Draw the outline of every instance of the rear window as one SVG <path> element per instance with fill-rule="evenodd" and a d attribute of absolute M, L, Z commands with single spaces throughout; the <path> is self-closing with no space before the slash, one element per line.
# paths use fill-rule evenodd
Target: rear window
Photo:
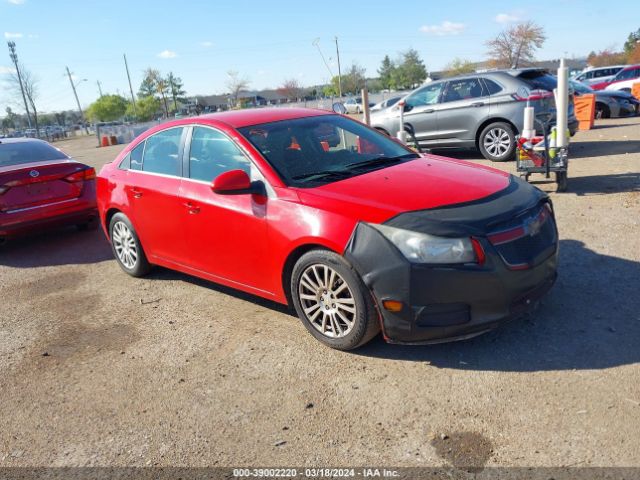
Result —
<path fill-rule="evenodd" d="M 4 143 L 0 143 L 0 166 L 20 165 L 34 162 L 60 160 L 68 159 L 69 157 L 59 150 L 46 143 L 35 141 L 26 141 L 28 142 Z"/>
<path fill-rule="evenodd" d="M 522 80 L 532 89 L 540 89 L 548 91 L 553 91 L 557 86 L 557 82 L 556 77 L 544 71 L 532 71 L 525 71 L 517 76 Z"/>

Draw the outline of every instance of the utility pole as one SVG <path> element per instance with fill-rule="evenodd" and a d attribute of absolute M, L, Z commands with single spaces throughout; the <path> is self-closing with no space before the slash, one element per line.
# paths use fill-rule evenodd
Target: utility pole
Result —
<path fill-rule="evenodd" d="M 132 87 L 130 75 L 127 62 L 126 55 L 127 54 L 123 54 L 124 61 L 130 90 L 131 95 L 134 114 L 137 118 L 137 114 L 135 98 Z"/>
<path fill-rule="evenodd" d="M 338 38 L 336 35 L 335 39 L 336 47 L 337 58 L 338 68 L 338 79 L 339 95 L 341 99 L 342 97 L 341 74 L 340 58 L 338 42 Z"/>
<path fill-rule="evenodd" d="M 103 95 L 103 93 L 101 87 L 101 82 L 98 80 L 97 79 L 97 84 L 99 92 L 100 99 Z"/>
<path fill-rule="evenodd" d="M 86 125 L 86 121 L 84 117 L 84 114 L 79 101 L 77 94 L 75 85 L 72 78 L 71 73 L 69 70 L 68 66 L 65 66 L 66 70 L 75 98 L 80 116 L 82 121 L 85 126 L 85 130 L 88 135 L 89 133 L 88 126 Z"/>
<path fill-rule="evenodd" d="M 22 81 L 17 55 L 15 51 L 16 43 L 12 41 L 7 43 L 10 51 L 10 57 L 14 64 L 20 87 L 25 107 L 29 128 L 32 128 L 31 118 Z"/>

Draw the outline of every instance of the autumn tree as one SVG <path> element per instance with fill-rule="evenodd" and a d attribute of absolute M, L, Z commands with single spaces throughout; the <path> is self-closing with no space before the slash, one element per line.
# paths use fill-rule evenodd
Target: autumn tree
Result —
<path fill-rule="evenodd" d="M 543 28 L 532 21 L 528 21 L 513 26 L 508 29 L 503 31 L 495 38 L 486 42 L 486 44 L 491 61 L 496 67 L 509 68 L 518 68 L 522 62 L 530 63 L 535 60 L 534 54 L 537 49 L 541 48 L 547 38 Z"/>
<path fill-rule="evenodd" d="M 278 93 L 284 96 L 290 101 L 296 101 L 301 97 L 303 93 L 303 89 L 297 79 L 292 78 L 283 81 L 282 85 L 277 89 Z"/>
<path fill-rule="evenodd" d="M 602 67 L 607 66 L 624 64 L 626 63 L 627 55 L 623 52 L 615 52 L 610 49 L 606 49 L 596 53 L 592 51 L 587 58 L 587 62 L 590 66 L 595 67 Z"/>
<path fill-rule="evenodd" d="M 475 72 L 475 65 L 470 61 L 465 59 L 457 58 L 457 57 L 444 67 L 445 76 L 449 77 L 453 76 L 470 74 Z"/>

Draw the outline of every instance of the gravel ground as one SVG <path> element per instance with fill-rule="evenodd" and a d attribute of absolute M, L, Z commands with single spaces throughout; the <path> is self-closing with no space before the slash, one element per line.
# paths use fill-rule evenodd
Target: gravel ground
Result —
<path fill-rule="evenodd" d="M 640 171 L 640 118 L 599 121 L 596 129 L 574 136 L 568 193 L 551 193 L 556 208 L 561 238 L 560 276 L 556 286 L 535 313 L 475 339 L 459 343 L 417 347 L 386 345 L 380 338 L 352 354 L 333 351 L 314 341 L 297 319 L 283 307 L 163 268 L 143 280 L 130 278 L 118 268 L 100 231 L 82 232 L 68 229 L 7 244 L 0 254 L 0 466 L 302 466 L 396 465 L 400 466 L 514 466 L 640 466 Z M 58 144 L 80 160 L 98 166 L 114 157 L 121 147 L 94 148 L 95 139 L 75 139 Z M 477 163 L 487 163 L 463 152 L 462 157 Z M 556 184 L 540 184 L 541 188 L 553 192 Z M 513 164 L 493 166 L 513 170 Z"/>

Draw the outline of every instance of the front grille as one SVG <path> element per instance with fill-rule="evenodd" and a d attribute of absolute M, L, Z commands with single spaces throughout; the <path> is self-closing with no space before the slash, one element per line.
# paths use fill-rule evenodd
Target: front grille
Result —
<path fill-rule="evenodd" d="M 508 228 L 496 231 L 487 236 L 509 268 L 515 270 L 527 269 L 535 266 L 542 262 L 555 252 L 557 245 L 557 231 L 552 211 L 548 204 L 544 205 L 523 216 L 518 220 L 517 224 L 511 224 Z"/>

